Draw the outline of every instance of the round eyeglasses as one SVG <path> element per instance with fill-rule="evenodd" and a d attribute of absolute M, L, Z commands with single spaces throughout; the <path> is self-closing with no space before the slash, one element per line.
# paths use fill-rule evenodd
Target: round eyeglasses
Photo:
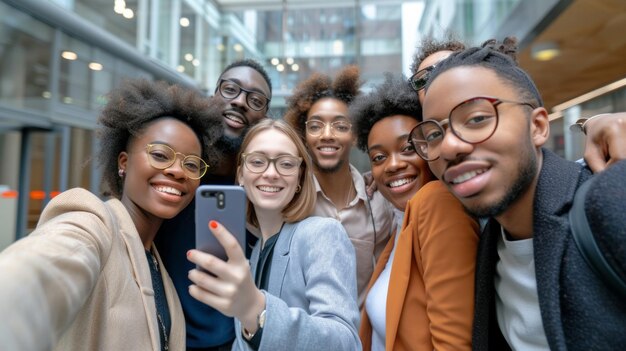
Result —
<path fill-rule="evenodd" d="M 441 145 L 445 135 L 445 130 L 444 126 L 448 125 L 453 134 L 459 139 L 470 144 L 477 144 L 485 141 L 493 135 L 498 125 L 499 120 L 499 116 L 497 107 L 503 103 L 509 103 L 519 105 L 524 105 L 535 109 L 534 105 L 530 103 L 505 100 L 491 97 L 475 97 L 464 101 L 454 107 L 451 111 L 447 119 L 441 121 L 431 120 L 427 120 L 420 123 L 409 133 L 409 142 L 412 143 L 418 155 L 423 159 L 427 161 L 433 161 L 439 158 L 440 154 Z"/>
<path fill-rule="evenodd" d="M 352 126 L 350 122 L 344 120 L 340 120 L 332 122 L 327 123 L 319 120 L 311 120 L 306 122 L 305 123 L 306 133 L 312 136 L 316 137 L 321 136 L 324 132 L 327 126 L 330 126 L 330 131 L 332 135 L 336 136 L 342 136 L 347 134 L 351 132 L 351 128 Z"/>
<path fill-rule="evenodd" d="M 252 110 L 259 111 L 263 110 L 269 103 L 270 99 L 260 93 L 245 89 L 236 83 L 232 81 L 224 79 L 220 79 L 220 82 L 218 86 L 219 91 L 222 96 L 227 99 L 235 99 L 240 95 L 242 91 L 246 93 L 246 103 Z"/>
<path fill-rule="evenodd" d="M 418 71 L 407 80 L 411 88 L 417 92 L 425 88 L 431 73 L 436 67 L 436 65 L 432 65 Z"/>
<path fill-rule="evenodd" d="M 148 159 L 151 166 L 160 170 L 166 169 L 172 166 L 175 162 L 178 154 L 182 156 L 180 163 L 183 171 L 188 178 L 193 179 L 200 179 L 206 172 L 208 168 L 206 162 L 199 157 L 194 155 L 185 155 L 172 149 L 172 148 L 164 144 L 155 143 L 146 145 L 146 151 L 148 155 Z"/>
<path fill-rule="evenodd" d="M 257 173 L 263 173 L 268 169 L 270 164 L 274 164 L 276 171 L 283 176 L 287 176 L 296 174 L 302 161 L 302 158 L 290 155 L 283 155 L 273 158 L 271 158 L 261 153 L 254 152 L 252 153 L 242 153 L 242 159 L 245 166 L 250 172 Z"/>

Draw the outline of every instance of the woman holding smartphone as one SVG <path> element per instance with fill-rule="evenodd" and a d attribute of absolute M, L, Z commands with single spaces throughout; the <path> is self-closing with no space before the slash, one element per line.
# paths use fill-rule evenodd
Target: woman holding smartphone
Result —
<path fill-rule="evenodd" d="M 355 257 L 354 250 L 341 224 L 334 219 L 309 216 L 314 207 L 315 194 L 309 157 L 306 148 L 297 134 L 283 121 L 267 119 L 252 127 L 243 141 L 237 167 L 237 179 L 246 191 L 248 202 L 247 220 L 261 231 L 261 237 L 254 248 L 249 264 L 235 238 L 219 223 L 211 220 L 207 225 L 226 250 L 228 257 L 227 261 L 197 250 L 188 251 L 188 259 L 211 274 L 195 269 L 188 274 L 194 285 L 190 286 L 190 294 L 197 299 L 236 319 L 236 339 L 233 350 L 319 350 L 320 345 L 329 350 L 359 350 L 361 346 L 357 330 L 359 311 L 357 306 Z"/>
<path fill-rule="evenodd" d="M 221 132 L 221 115 L 212 109 L 210 101 L 198 93 L 162 83 L 139 80 L 127 82 L 108 96 L 108 103 L 100 115 L 98 133 L 101 149 L 98 155 L 104 181 L 113 197 L 106 202 L 85 189 L 77 188 L 66 191 L 52 199 L 43 211 L 36 229 L 27 237 L 18 241 L 0 253 L 0 338 L 3 350 L 185 350 L 185 326 L 183 313 L 176 292 L 153 244 L 154 238 L 163 220 L 174 217 L 189 204 L 207 168 L 205 160 L 220 161 L 210 148 Z"/>

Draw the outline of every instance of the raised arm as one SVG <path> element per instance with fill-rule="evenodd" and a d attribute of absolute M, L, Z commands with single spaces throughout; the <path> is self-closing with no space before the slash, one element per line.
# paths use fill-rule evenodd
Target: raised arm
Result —
<path fill-rule="evenodd" d="M 0 338 L 3 350 L 52 350 L 63 333 L 69 326 L 89 296 L 100 274 L 102 260 L 110 253 L 112 221 L 104 204 L 93 195 L 82 189 L 74 189 L 63 193 L 53 199 L 43 212 L 37 229 L 27 237 L 18 241 L 0 253 L 0 280 L 2 284 L 0 291 Z"/>
<path fill-rule="evenodd" d="M 586 135 L 586 141 L 584 155 L 585 160 L 593 172 L 599 172 L 603 170 L 608 166 L 620 160 L 626 159 L 626 112 L 603 114 L 594 116 L 586 120 L 580 120 L 576 125 L 580 126 L 576 129 L 582 130 Z"/>

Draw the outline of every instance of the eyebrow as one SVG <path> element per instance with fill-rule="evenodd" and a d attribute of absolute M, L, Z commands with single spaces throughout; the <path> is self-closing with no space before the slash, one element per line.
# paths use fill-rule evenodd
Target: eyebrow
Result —
<path fill-rule="evenodd" d="M 408 133 L 400 135 L 396 139 L 396 141 L 403 141 L 408 142 L 409 133 Z M 370 147 L 369 145 L 367 150 L 378 149 L 382 148 L 382 144 L 375 144 Z"/>
<path fill-rule="evenodd" d="M 350 120 L 347 116 L 343 115 L 334 115 L 336 116 L 332 117 L 332 122 L 334 122 L 340 120 L 345 120 L 349 122 L 350 122 Z M 312 115 L 309 119 L 314 120 L 312 119 L 321 121 L 322 120 L 321 116 L 317 115 Z"/>
<path fill-rule="evenodd" d="M 195 153 L 191 153 L 185 154 L 177 150 L 170 144 L 166 142 L 158 140 L 150 142 L 147 144 L 161 144 L 169 147 L 176 152 L 177 152 L 186 156 L 194 156 L 202 158 L 200 157 L 202 156 Z M 201 148 L 202 150 L 202 145 Z"/>
<path fill-rule="evenodd" d="M 256 87 L 248 87 L 243 85 L 240 79 L 234 78 L 227 78 L 223 77 L 220 79 L 227 81 L 229 81 L 235 83 L 241 87 L 247 90 L 249 90 L 260 94 L 268 98 L 269 95 L 260 89 Z"/>
<path fill-rule="evenodd" d="M 291 154 L 289 153 L 280 153 L 274 156 L 273 157 L 273 158 L 285 156 L 297 157 L 301 157 L 300 156 Z M 259 154 L 263 155 L 267 157 L 271 157 L 266 152 L 262 151 L 252 151 L 245 154 Z"/>

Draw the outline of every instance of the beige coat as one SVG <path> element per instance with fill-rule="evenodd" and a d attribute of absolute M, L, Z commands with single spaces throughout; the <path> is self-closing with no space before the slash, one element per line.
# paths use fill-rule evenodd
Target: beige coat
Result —
<path fill-rule="evenodd" d="M 130 216 L 120 201 L 115 199 L 104 202 L 85 189 L 72 189 L 56 196 L 44 210 L 36 230 L 26 238 L 18 241 L 0 253 L 0 331 L 1 349 L 10 350 L 160 350 L 160 344 L 155 304 L 150 272 L 143 245 Z M 172 322 L 169 340 L 170 350 L 185 350 L 185 326 L 183 313 L 172 283 L 166 272 L 161 269 Z M 163 266 L 157 253 L 158 265 Z"/>

